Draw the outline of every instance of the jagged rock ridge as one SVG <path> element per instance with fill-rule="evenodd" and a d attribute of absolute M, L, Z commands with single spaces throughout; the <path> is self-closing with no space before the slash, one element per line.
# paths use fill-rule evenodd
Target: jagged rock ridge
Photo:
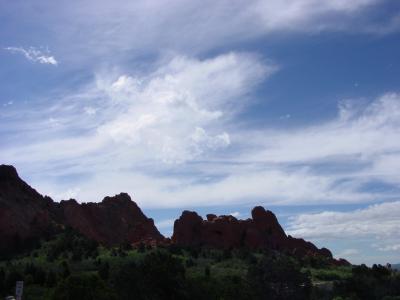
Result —
<path fill-rule="evenodd" d="M 152 244 L 165 240 L 155 226 L 153 220 L 145 216 L 135 202 L 130 199 L 129 195 L 122 193 L 113 197 L 107 197 L 100 203 L 86 203 L 80 204 L 74 200 L 63 201 L 56 203 L 49 197 L 41 195 L 22 180 L 13 166 L 0 165 L 0 252 L 18 248 L 23 244 L 37 241 L 69 225 L 88 237 L 104 244 L 111 245 L 127 242 L 134 244 L 140 242 Z"/>
<path fill-rule="evenodd" d="M 207 215 L 207 220 L 203 220 L 196 212 L 184 211 L 179 219 L 175 221 L 173 235 L 171 240 L 165 239 L 157 229 L 152 219 L 146 217 L 137 205 L 126 192 L 112 197 L 105 197 L 101 203 L 79 203 L 73 199 L 56 203 L 49 197 L 40 194 L 21 179 L 13 166 L 0 165 L 0 252 L 18 248 L 23 244 L 37 241 L 69 226 L 75 229 L 87 237 L 106 245 L 115 245 L 125 242 L 133 244 L 142 243 L 153 245 L 163 243 L 171 243 L 184 246 L 205 246 L 221 248 L 234 248 L 245 247 L 255 249 L 260 248 L 283 251 L 299 257 L 307 256 L 322 256 L 332 260 L 332 253 L 326 248 L 319 249 L 312 243 L 286 235 L 274 214 L 260 206 L 256 207 L 252 210 L 252 219 L 239 220 L 232 216 L 225 216 Z M 341 264 L 345 261 L 336 261 Z"/>
<path fill-rule="evenodd" d="M 129 195 L 125 193 L 122 193 L 113 197 L 105 197 L 101 203 L 84 203 L 80 204 L 75 200 L 61 201 L 58 205 L 62 213 L 61 222 L 78 230 L 83 234 L 90 238 L 102 243 L 110 245 L 114 245 L 126 242 L 133 244 L 142 242 L 148 244 L 154 244 L 165 239 L 155 227 L 153 219 L 147 218 L 142 212 L 135 202 L 132 201 Z"/>
<path fill-rule="evenodd" d="M 245 247 L 253 249 L 257 249 L 261 248 L 282 251 L 301 257 L 306 255 L 313 256 L 321 256 L 332 259 L 332 253 L 326 248 L 319 249 L 312 243 L 286 235 L 279 223 L 275 215 L 270 211 L 266 211 L 263 207 L 257 206 L 252 211 L 252 218 L 245 220 L 239 220 L 232 216 L 223 215 L 218 217 L 211 214 L 207 215 L 207 220 L 203 220 L 196 212 L 184 211 L 179 219 L 174 222 L 174 232 L 172 238 L 173 243 L 184 246 L 207 246 L 221 248 L 232 248 Z"/>

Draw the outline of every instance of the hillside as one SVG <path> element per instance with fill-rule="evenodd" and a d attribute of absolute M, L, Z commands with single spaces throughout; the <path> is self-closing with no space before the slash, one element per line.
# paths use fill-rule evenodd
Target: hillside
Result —
<path fill-rule="evenodd" d="M 224 249 L 241 248 L 274 250 L 298 257 L 311 256 L 321 256 L 336 264 L 349 264 L 344 260 L 335 261 L 330 251 L 325 248 L 319 249 L 312 243 L 286 235 L 274 214 L 261 207 L 255 207 L 252 211 L 252 218 L 245 220 L 239 220 L 232 216 L 223 216 L 207 215 L 207 220 L 203 220 L 196 212 L 184 211 L 179 219 L 175 221 L 173 235 L 171 240 L 164 238 L 159 232 L 152 219 L 146 217 L 138 206 L 125 192 L 113 197 L 106 197 L 99 203 L 79 203 L 73 199 L 56 203 L 49 197 L 41 195 L 20 178 L 15 168 L 11 166 L 0 165 L 0 254 L 19 252 L 32 246 L 40 240 L 45 239 L 63 230 L 67 227 L 71 227 L 86 237 L 106 246 L 114 246 L 123 243 L 134 245 L 141 243 L 148 245 L 175 244 L 181 246 L 199 247 L 204 246 Z"/>
<path fill-rule="evenodd" d="M 299 299 L 386 299 L 400 299 L 400 277 L 398 273 L 382 266 L 351 266 L 346 260 L 334 260 L 330 251 L 325 248 L 319 249 L 310 242 L 287 235 L 272 212 L 259 206 L 254 208 L 249 219 L 239 220 L 232 216 L 218 216 L 209 214 L 205 220 L 195 212 L 186 211 L 175 221 L 172 239 L 165 239 L 156 228 L 152 219 L 146 217 L 134 201 L 125 193 L 105 198 L 99 203 L 80 203 L 72 199 L 58 203 L 40 194 L 21 179 L 14 167 L 1 165 L 0 173 L 0 298 L 14 293 L 16 281 L 23 280 L 25 284 L 24 299 L 30 300 L 153 299 Z"/>
<path fill-rule="evenodd" d="M 207 247 L 184 247 L 173 245 L 160 245 L 156 248 L 139 244 L 135 249 L 125 243 L 115 247 L 104 247 L 71 229 L 67 229 L 28 253 L 0 262 L 0 298 L 12 294 L 17 280 L 23 280 L 25 284 L 24 299 L 31 300 L 99 300 L 122 299 L 126 300 L 157 299 L 205 299 L 231 299 L 314 300 L 333 299 L 394 300 L 400 296 L 400 274 L 381 266 L 370 268 L 363 266 L 334 266 L 324 257 L 312 257 L 296 258 L 277 251 L 240 249 L 215 249 Z"/>

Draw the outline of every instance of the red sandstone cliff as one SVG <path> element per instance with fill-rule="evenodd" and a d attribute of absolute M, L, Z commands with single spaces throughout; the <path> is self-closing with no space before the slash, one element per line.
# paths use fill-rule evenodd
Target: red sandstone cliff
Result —
<path fill-rule="evenodd" d="M 66 226 L 70 226 L 88 237 L 106 245 L 114 245 L 126 242 L 133 244 L 139 243 L 154 244 L 162 243 L 166 241 L 156 228 L 152 219 L 147 218 L 126 193 L 122 193 L 113 197 L 105 197 L 101 203 L 79 203 L 73 199 L 56 203 L 51 198 L 42 196 L 22 180 L 13 166 L 0 165 L 0 255 L 3 250 L 17 249 L 27 242 L 36 241 L 49 235 L 56 230 L 60 230 Z M 196 212 L 184 211 L 179 219 L 175 221 L 173 234 L 171 242 L 178 245 L 187 246 L 205 246 L 221 248 L 230 248 L 247 247 L 253 249 L 261 248 L 282 251 L 299 257 L 308 256 L 321 256 L 331 259 L 333 254 L 326 248 L 319 249 L 312 243 L 286 235 L 273 213 L 259 206 L 252 209 L 252 219 L 239 220 L 232 216 L 225 216 L 207 215 L 207 220 L 203 220 Z M 344 261 L 333 261 L 340 264 Z"/>
<path fill-rule="evenodd" d="M 134 243 L 142 242 L 150 244 L 158 243 L 164 239 L 155 226 L 153 220 L 145 216 L 135 202 L 130 199 L 129 195 L 122 193 L 113 197 L 107 197 L 100 203 L 86 203 L 80 204 L 74 200 L 63 201 L 56 203 L 50 198 L 41 195 L 22 180 L 13 166 L 0 165 L 0 252 L 21 248 L 25 243 L 37 241 L 66 226 L 70 226 L 88 237 L 104 244 L 111 245 L 127 242 Z"/>
<path fill-rule="evenodd" d="M 50 198 L 41 195 L 19 178 L 17 172 L 14 167 L 10 166 L 0 165 L 0 251 L 14 248 L 28 242 L 32 242 L 45 236 L 52 231 L 53 223 L 53 216 L 51 210 L 53 202 Z"/>
<path fill-rule="evenodd" d="M 147 244 L 152 244 L 163 241 L 164 239 L 155 226 L 153 220 L 145 216 L 135 202 L 132 201 L 129 195 L 125 193 L 122 193 L 113 197 L 105 197 L 101 203 L 85 203 L 79 204 L 74 200 L 62 201 L 59 205 L 62 212 L 62 221 L 63 223 L 76 229 L 86 236 L 104 244 L 111 245 L 119 244 L 126 241 L 132 244 L 143 242 Z"/>
<path fill-rule="evenodd" d="M 279 223 L 275 215 L 270 211 L 266 210 L 262 207 L 255 207 L 252 211 L 252 218 L 245 220 L 239 220 L 232 216 L 223 216 L 207 215 L 207 220 L 203 220 L 198 214 L 194 212 L 184 211 L 179 219 L 174 222 L 174 232 L 172 238 L 173 243 L 184 246 L 206 246 L 222 248 L 228 248 L 247 247 L 253 249 L 262 248 L 283 251 L 298 256 L 302 257 L 306 255 L 313 256 L 320 256 L 332 258 L 331 252 L 325 248 L 319 249 L 312 243 L 286 235 Z"/>

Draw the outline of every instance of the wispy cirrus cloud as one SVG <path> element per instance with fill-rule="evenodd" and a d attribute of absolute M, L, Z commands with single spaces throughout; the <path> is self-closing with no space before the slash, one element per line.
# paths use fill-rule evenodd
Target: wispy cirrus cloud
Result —
<path fill-rule="evenodd" d="M 400 244 L 390 244 L 392 245 L 388 245 L 381 247 L 377 248 L 381 251 L 387 252 L 392 251 L 390 252 L 400 251 Z"/>
<path fill-rule="evenodd" d="M 41 50 L 37 48 L 33 47 L 26 48 L 20 47 L 6 47 L 3 49 L 12 53 L 22 54 L 28 60 L 36 63 L 53 65 L 56 66 L 58 65 L 58 61 L 56 60 L 54 56 L 51 55 L 49 50 L 48 49 L 44 50 Z"/>
<path fill-rule="evenodd" d="M 325 244 L 330 243 L 336 247 L 342 243 L 347 244 L 358 241 L 358 249 L 347 248 L 338 252 L 338 256 L 346 258 L 355 263 L 385 263 L 391 260 L 397 261 L 399 258 L 398 254 L 400 238 L 400 220 L 399 216 L 400 206 L 400 201 L 389 202 L 371 205 L 365 208 L 343 212 L 335 211 L 325 211 L 318 213 L 307 214 L 307 213 L 291 217 L 288 226 L 288 233 L 292 235 L 317 241 L 321 244 Z"/>
<path fill-rule="evenodd" d="M 396 15 L 377 21 L 370 17 L 376 10 L 389 1 L 385 0 L 356 0 L 350 1 L 336 0 L 328 1 L 306 0 L 290 0 L 224 1 L 172 1 L 167 3 L 158 1 L 119 1 L 117 5 L 104 0 L 100 1 L 88 0 L 71 3 L 70 1 L 59 1 L 55 4 L 45 0 L 40 0 L 33 5 L 29 3 L 17 3 L 12 9 L 6 6 L 1 8 L 5 13 L 16 10 L 21 14 L 22 25 L 25 20 L 34 20 L 38 31 L 48 33 L 48 26 L 52 28 L 51 34 L 47 34 L 51 44 L 55 46 L 65 61 L 79 65 L 90 62 L 98 63 L 99 57 L 113 63 L 119 63 L 125 60 L 151 53 L 157 55 L 161 52 L 174 52 L 195 55 L 236 43 L 263 38 L 278 33 L 285 33 L 358 32 L 381 34 L 398 31 L 399 27 Z"/>
<path fill-rule="evenodd" d="M 379 157 L 400 152 L 400 144 L 397 138 L 400 121 L 400 95 L 396 93 L 387 93 L 369 103 L 357 105 L 357 99 L 343 101 L 339 101 L 337 117 L 317 125 L 307 126 L 299 129 L 267 131 L 255 132 L 253 141 L 263 150 L 256 157 L 261 160 L 278 163 L 314 162 L 327 160 L 336 161 L 350 159 L 373 161 Z M 266 133 L 268 134 L 268 138 L 262 138 Z"/>
<path fill-rule="evenodd" d="M 296 236 L 309 238 L 340 239 L 344 237 L 373 237 L 378 238 L 389 237 L 394 240 L 400 241 L 400 221 L 399 217 L 400 205 L 400 200 L 394 202 L 390 202 L 372 205 L 364 209 L 359 209 L 354 211 L 344 212 L 327 211 L 314 214 L 302 214 L 292 218 L 290 222 L 289 229 L 290 234 Z"/>
<path fill-rule="evenodd" d="M 63 191 L 78 190 L 76 197 L 83 200 L 98 200 L 110 193 L 126 191 L 136 196 L 137 201 L 146 207 L 179 207 L 190 201 L 192 205 L 211 205 L 252 203 L 277 204 L 358 203 L 393 199 L 394 194 L 389 190 L 370 191 L 364 188 L 374 180 L 396 185 L 397 178 L 390 166 L 397 161 L 400 145 L 396 137 L 399 129 L 400 97 L 395 93 L 387 94 L 359 108 L 350 102 L 340 102 L 337 117 L 319 124 L 295 129 L 270 129 L 256 130 L 237 125 L 237 115 L 247 109 L 256 84 L 275 72 L 277 67 L 251 54 L 229 53 L 210 59 L 201 60 L 180 56 L 163 63 L 152 72 L 145 75 L 107 72 L 99 72 L 93 82 L 81 91 L 66 95 L 53 106 L 33 114 L 29 123 L 30 134 L 25 136 L 24 144 L 19 146 L 15 135 L 8 137 L 15 140 L 2 148 L 2 160 L 31 167 L 33 172 L 41 169 L 41 181 L 35 184 L 48 194 L 62 197 Z M 85 180 L 70 180 L 57 185 L 46 183 L 43 169 L 60 178 L 71 178 L 71 174 L 86 174 Z M 17 131 L 25 130 L 19 121 L 14 118 L 8 124 L 18 124 Z M 115 178 L 111 183 L 108 179 L 109 175 Z M 23 113 L 24 121 L 30 114 Z"/>

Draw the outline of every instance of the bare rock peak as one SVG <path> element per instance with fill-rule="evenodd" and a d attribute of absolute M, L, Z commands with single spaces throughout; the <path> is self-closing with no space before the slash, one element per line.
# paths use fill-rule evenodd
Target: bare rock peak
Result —
<path fill-rule="evenodd" d="M 17 171 L 14 166 L 10 165 L 6 165 L 2 164 L 1 166 L 0 164 L 0 181 L 16 180 L 20 179 L 18 174 Z"/>

